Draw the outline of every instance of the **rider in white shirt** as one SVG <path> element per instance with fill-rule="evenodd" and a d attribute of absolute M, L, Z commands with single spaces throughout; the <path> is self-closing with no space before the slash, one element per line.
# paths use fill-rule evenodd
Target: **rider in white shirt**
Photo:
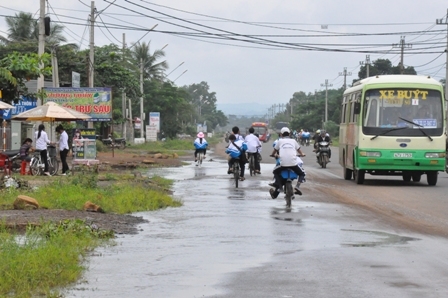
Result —
<path fill-rule="evenodd" d="M 254 154 L 255 168 L 255 172 L 259 174 L 260 174 L 260 166 L 258 154 L 259 150 L 258 150 L 262 145 L 258 137 L 254 135 L 254 131 L 255 131 L 253 127 L 249 127 L 249 135 L 246 136 L 245 141 L 247 148 L 248 148 L 246 152 L 250 154 L 247 155 Z M 249 157 L 248 155 L 248 159 L 249 161 Z"/>
<path fill-rule="evenodd" d="M 289 137 L 290 131 L 286 126 L 281 129 L 282 138 L 278 140 L 274 148 L 278 152 L 280 159 L 280 167 L 276 167 L 273 172 L 275 179 L 274 185 L 275 189 L 270 190 L 271 197 L 274 199 L 278 196 L 282 181 L 281 172 L 284 168 L 288 168 L 294 171 L 299 177 L 297 184 L 295 187 L 295 193 L 301 195 L 303 194 L 299 188 L 305 174 L 301 167 L 298 166 L 299 161 L 297 156 L 297 152 L 303 156 L 306 156 L 300 151 L 300 146 L 297 141 Z"/>
<path fill-rule="evenodd" d="M 239 127 L 235 126 L 232 128 L 232 132 L 235 136 L 236 137 L 236 141 L 239 141 L 240 140 L 244 142 L 244 137 L 240 135 L 240 132 Z"/>

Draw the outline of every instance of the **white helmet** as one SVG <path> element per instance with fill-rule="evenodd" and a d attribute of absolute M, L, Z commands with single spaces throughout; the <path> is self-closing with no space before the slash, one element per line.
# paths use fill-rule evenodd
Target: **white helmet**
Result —
<path fill-rule="evenodd" d="M 281 130 L 281 134 L 286 133 L 284 132 L 290 133 L 290 131 L 288 127 L 283 127 Z"/>

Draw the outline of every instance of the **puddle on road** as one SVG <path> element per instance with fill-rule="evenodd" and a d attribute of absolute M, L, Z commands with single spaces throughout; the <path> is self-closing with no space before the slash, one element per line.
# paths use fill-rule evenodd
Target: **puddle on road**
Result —
<path fill-rule="evenodd" d="M 352 240 L 341 244 L 342 246 L 351 247 L 371 247 L 391 245 L 404 244 L 408 244 L 408 242 L 420 240 L 421 239 L 383 232 L 375 231 L 361 230 L 357 230 L 343 229 L 340 231 L 355 233 L 349 236 L 351 237 L 366 238 L 368 239 L 350 239 Z"/>
<path fill-rule="evenodd" d="M 286 206 L 283 208 L 272 208 L 271 213 L 272 218 L 278 220 L 295 222 L 301 224 L 299 225 L 303 225 L 303 224 L 302 220 L 306 217 L 304 211 L 300 209 L 292 207 L 293 208 L 287 208 Z"/>

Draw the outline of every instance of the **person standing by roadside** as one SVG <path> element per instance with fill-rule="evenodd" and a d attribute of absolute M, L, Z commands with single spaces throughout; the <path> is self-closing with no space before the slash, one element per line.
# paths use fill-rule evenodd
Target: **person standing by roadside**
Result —
<path fill-rule="evenodd" d="M 38 127 L 38 131 L 35 132 L 35 137 L 36 151 L 40 152 L 41 159 L 44 164 L 44 175 L 50 176 L 49 170 L 49 166 L 47 156 L 47 145 L 51 144 L 51 143 L 46 132 L 45 131 L 45 126 L 41 123 Z"/>
<path fill-rule="evenodd" d="M 56 133 L 57 131 L 60 135 L 59 142 L 59 147 L 60 157 L 62 165 L 62 176 L 66 176 L 69 169 L 69 167 L 67 163 L 67 157 L 69 150 L 68 139 L 68 135 L 62 125 L 58 125 L 56 128 Z"/>

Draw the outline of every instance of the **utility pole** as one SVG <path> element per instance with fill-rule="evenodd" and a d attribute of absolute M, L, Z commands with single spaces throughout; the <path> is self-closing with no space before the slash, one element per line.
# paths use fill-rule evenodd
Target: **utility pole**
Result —
<path fill-rule="evenodd" d="M 326 91 L 325 96 L 325 124 L 327 123 L 328 119 L 328 87 L 333 87 L 331 86 L 333 85 L 328 83 L 328 79 L 326 79 L 325 82 L 325 84 L 321 84 L 322 87 L 325 87 Z"/>
<path fill-rule="evenodd" d="M 351 72 L 347 72 L 347 68 L 345 66 L 343 72 L 339 72 L 339 76 L 344 76 L 344 82 L 343 86 L 344 90 L 347 89 L 346 84 L 346 76 L 351 76 L 352 74 Z"/>
<path fill-rule="evenodd" d="M 122 113 L 124 120 L 124 121 L 122 124 L 122 137 L 124 137 L 127 141 L 127 120 L 126 101 L 126 93 L 124 88 L 123 87 L 122 94 Z M 125 33 L 123 33 L 122 36 L 122 44 L 123 42 L 122 49 L 122 55 L 123 65 L 127 64 L 126 63 L 125 54 L 126 48 Z"/>
<path fill-rule="evenodd" d="M 447 38 L 447 46 L 445 50 L 446 56 L 446 68 L 445 85 L 445 99 L 448 95 L 448 35 Z M 437 25 L 447 25 L 447 34 L 448 32 L 448 15 L 446 15 L 445 20 L 441 19 L 437 19 L 436 22 Z M 447 12 L 448 14 L 448 10 L 447 8 Z"/>
<path fill-rule="evenodd" d="M 366 60 L 364 61 L 360 61 L 359 64 L 362 65 L 366 65 L 366 78 L 370 77 L 369 76 L 369 72 L 370 60 L 370 55 L 366 55 Z"/>
<path fill-rule="evenodd" d="M 52 46 L 51 51 L 51 55 L 52 71 L 52 75 L 53 87 L 58 88 L 59 88 L 59 79 L 58 68 L 58 64 L 56 52 L 56 46 Z"/>
<path fill-rule="evenodd" d="M 143 126 L 144 122 L 143 117 L 144 117 L 143 106 L 143 67 L 143 58 L 141 58 L 140 61 L 140 90 L 141 94 L 140 101 L 140 117 L 141 121 L 140 134 L 140 138 L 144 138 Z"/>
<path fill-rule="evenodd" d="M 400 73 L 403 74 L 404 72 L 404 64 L 403 60 L 404 56 L 404 48 L 411 48 L 412 46 L 412 44 L 406 44 L 405 41 L 405 36 L 401 36 L 400 43 L 401 44 L 393 44 L 393 47 L 400 47 L 401 49 L 401 56 L 400 69 Z"/>
<path fill-rule="evenodd" d="M 91 1 L 90 25 L 90 42 L 89 63 L 89 87 L 92 88 L 94 87 L 94 30 L 95 14 L 95 10 L 96 12 L 94 1 Z"/>
<path fill-rule="evenodd" d="M 45 46 L 45 27 L 44 23 L 45 13 L 45 0 L 40 0 L 40 6 L 39 25 L 39 29 L 38 50 L 38 56 L 40 57 L 44 54 Z M 43 74 L 40 74 L 37 81 L 37 92 L 41 92 L 43 87 L 44 87 L 44 78 Z M 42 97 L 39 101 L 38 99 L 37 105 L 42 105 L 43 103 L 43 99 Z M 41 62 L 39 68 L 42 70 L 44 66 Z"/>

